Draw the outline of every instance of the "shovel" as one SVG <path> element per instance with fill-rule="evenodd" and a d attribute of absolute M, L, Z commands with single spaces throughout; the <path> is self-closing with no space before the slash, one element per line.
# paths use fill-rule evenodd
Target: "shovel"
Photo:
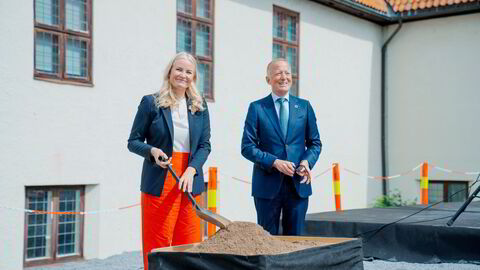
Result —
<path fill-rule="evenodd" d="M 185 191 L 185 193 L 192 204 L 198 217 L 210 223 L 214 224 L 222 229 L 226 228 L 231 222 L 231 221 L 224 217 L 203 208 L 198 205 L 192 195 L 187 191 Z M 172 168 L 171 164 L 168 164 L 168 169 L 175 179 L 177 183 L 181 182 L 179 178 Z"/>

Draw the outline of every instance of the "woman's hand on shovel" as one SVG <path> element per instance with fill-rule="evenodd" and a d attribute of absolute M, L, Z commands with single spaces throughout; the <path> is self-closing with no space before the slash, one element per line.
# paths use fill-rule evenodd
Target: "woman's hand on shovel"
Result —
<path fill-rule="evenodd" d="M 196 169 L 192 167 L 187 167 L 187 168 L 180 178 L 179 184 L 178 188 L 179 187 L 184 193 L 186 190 L 191 193 L 193 188 L 193 180 L 196 173 Z"/>
<path fill-rule="evenodd" d="M 150 153 L 151 151 L 151 154 L 154 158 L 156 164 L 161 167 L 165 169 L 171 162 L 171 159 L 173 158 L 168 158 L 168 157 L 161 149 L 154 147 L 152 147 Z"/>

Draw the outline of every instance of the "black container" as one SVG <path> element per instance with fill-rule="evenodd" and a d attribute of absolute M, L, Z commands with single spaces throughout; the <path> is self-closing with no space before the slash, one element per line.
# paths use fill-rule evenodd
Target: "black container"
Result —
<path fill-rule="evenodd" d="M 293 236 L 273 236 L 276 238 L 288 241 L 299 241 L 303 240 L 318 241 L 321 246 L 309 248 L 293 252 L 274 255 L 260 255 L 248 256 L 227 254 L 207 253 L 192 253 L 187 250 L 198 244 L 175 246 L 166 248 L 154 249 L 148 256 L 148 260 L 149 270 L 171 269 L 182 270 L 186 269 L 190 270 L 212 270 L 257 269 L 261 270 L 282 269 L 288 270 L 297 269 L 363 269 L 363 259 L 362 244 L 361 240 L 352 238 L 305 237 Z"/>

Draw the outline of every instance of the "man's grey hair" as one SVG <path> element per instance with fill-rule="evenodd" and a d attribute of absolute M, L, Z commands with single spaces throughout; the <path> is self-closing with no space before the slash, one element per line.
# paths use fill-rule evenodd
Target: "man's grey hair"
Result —
<path fill-rule="evenodd" d="M 291 70 L 291 68 L 287 60 L 288 59 L 282 58 L 276 58 L 272 60 L 267 66 L 267 71 L 266 69 L 267 74 L 266 74 L 268 78 L 270 74 L 270 72 L 271 66 L 275 63 L 279 62 L 283 62 L 287 63 L 289 70 Z"/>

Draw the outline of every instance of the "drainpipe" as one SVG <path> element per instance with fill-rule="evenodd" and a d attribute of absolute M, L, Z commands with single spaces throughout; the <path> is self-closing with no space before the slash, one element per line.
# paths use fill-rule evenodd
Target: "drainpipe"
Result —
<path fill-rule="evenodd" d="M 386 57 L 387 47 L 389 43 L 402 27 L 402 20 L 401 16 L 398 16 L 398 26 L 382 46 L 381 57 L 381 145 L 382 167 L 382 195 L 387 196 L 387 179 L 385 178 L 387 175 L 387 157 L 386 140 L 387 142 L 386 133 L 386 97 Z M 393 13 L 392 8 L 388 2 L 386 1 L 389 11 Z"/>

